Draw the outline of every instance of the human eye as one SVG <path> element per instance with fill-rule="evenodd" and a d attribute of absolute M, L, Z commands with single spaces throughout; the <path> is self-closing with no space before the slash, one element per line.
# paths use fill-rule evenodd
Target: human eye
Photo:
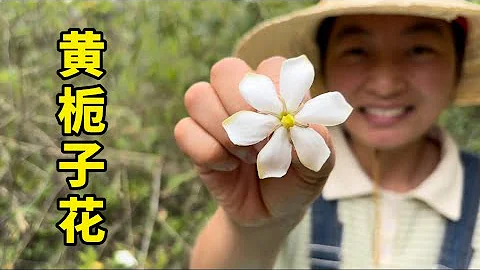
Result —
<path fill-rule="evenodd" d="M 347 56 L 367 56 L 368 54 L 366 49 L 361 47 L 350 47 L 352 48 L 348 48 L 343 51 L 342 55 Z"/>
<path fill-rule="evenodd" d="M 409 49 L 409 53 L 413 56 L 420 56 L 431 55 L 435 53 L 435 49 L 433 47 L 425 45 L 416 45 L 414 46 L 413 46 Z"/>

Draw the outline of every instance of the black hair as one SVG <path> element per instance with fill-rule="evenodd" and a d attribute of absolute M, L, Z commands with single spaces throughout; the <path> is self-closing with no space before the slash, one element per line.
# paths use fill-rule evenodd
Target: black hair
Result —
<path fill-rule="evenodd" d="M 459 22 L 453 21 L 451 24 L 454 41 L 455 50 L 456 56 L 456 78 L 457 84 L 462 74 L 467 34 L 464 28 Z M 316 43 L 320 53 L 320 65 L 322 76 L 325 76 L 324 68 L 326 57 L 326 53 L 330 36 L 336 19 L 336 17 L 326 17 L 320 24 L 317 31 L 316 39 Z"/>
<path fill-rule="evenodd" d="M 335 23 L 336 17 L 327 17 L 321 22 L 318 28 L 315 40 L 320 54 L 320 67 L 323 78 L 325 75 L 325 69 L 326 53 L 329 41 L 334 24 Z"/>

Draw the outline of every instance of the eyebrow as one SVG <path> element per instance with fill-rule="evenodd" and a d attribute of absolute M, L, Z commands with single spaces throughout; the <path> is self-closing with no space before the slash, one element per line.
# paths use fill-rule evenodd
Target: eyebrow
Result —
<path fill-rule="evenodd" d="M 371 35 L 371 33 L 365 29 L 359 26 L 353 25 L 348 25 L 344 27 L 335 35 L 334 39 L 337 39 L 335 40 L 340 41 L 349 37 L 354 36 L 358 36 L 356 35 L 363 36 L 367 36 Z"/>
<path fill-rule="evenodd" d="M 403 34 L 409 35 L 423 33 L 430 33 L 439 37 L 443 38 L 444 36 L 444 32 L 441 27 L 437 24 L 432 23 L 428 22 L 421 22 L 413 25 L 409 27 L 404 31 L 403 30 Z"/>
<path fill-rule="evenodd" d="M 440 26 L 436 24 L 428 22 L 418 22 L 406 28 L 401 34 L 407 35 L 411 35 L 425 33 L 430 33 L 436 36 L 440 37 L 444 37 L 444 32 Z M 360 26 L 354 25 L 347 25 L 340 29 L 334 37 L 337 41 L 340 41 L 347 38 L 354 36 L 369 36 L 372 34 L 368 30 Z"/>

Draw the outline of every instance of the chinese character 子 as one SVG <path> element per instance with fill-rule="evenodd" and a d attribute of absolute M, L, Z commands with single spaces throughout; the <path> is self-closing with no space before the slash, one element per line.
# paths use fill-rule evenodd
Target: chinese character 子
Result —
<path fill-rule="evenodd" d="M 93 159 L 104 147 L 97 141 L 63 141 L 61 145 L 61 153 L 75 153 L 75 159 L 57 159 L 57 171 L 62 172 L 73 172 L 76 174 L 72 177 L 67 177 L 67 183 L 70 189 L 81 189 L 88 185 L 88 172 L 105 172 L 107 169 L 107 161 L 104 159 Z"/>
<path fill-rule="evenodd" d="M 62 93 L 57 94 L 57 103 L 60 107 L 56 115 L 57 121 L 62 127 L 62 135 L 74 135 L 79 136 L 81 132 L 91 135 L 98 134 L 102 134 L 106 131 L 108 124 L 105 120 L 105 113 L 107 102 L 106 90 L 100 85 L 74 88 L 73 85 L 65 84 L 67 85 L 63 85 Z"/>
<path fill-rule="evenodd" d="M 107 45 L 106 40 L 103 39 L 103 32 L 90 28 L 86 28 L 83 32 L 79 29 L 73 28 L 67 31 L 61 32 L 61 37 L 57 43 L 57 50 L 62 53 L 62 69 L 58 70 L 57 73 L 62 79 L 69 79 L 83 73 L 95 79 L 100 79 L 107 73 L 103 68 L 102 52 L 107 50 Z"/>
<path fill-rule="evenodd" d="M 66 198 L 61 198 L 57 200 L 57 210 L 66 210 L 67 214 L 56 224 L 57 228 L 64 233 L 64 244 L 70 246 L 76 245 L 77 236 L 80 235 L 81 242 L 85 244 L 102 244 L 106 239 L 108 231 L 107 229 L 100 226 L 105 220 L 104 216 L 98 210 L 106 210 L 106 200 L 103 198 L 96 198 L 94 194 L 85 194 L 82 200 L 78 194 L 68 194 Z"/>

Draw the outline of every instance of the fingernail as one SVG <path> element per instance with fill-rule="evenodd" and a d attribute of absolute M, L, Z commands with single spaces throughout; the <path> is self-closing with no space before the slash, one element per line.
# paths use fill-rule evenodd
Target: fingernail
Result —
<path fill-rule="evenodd" d="M 213 170 L 222 171 L 232 171 L 236 169 L 239 165 L 239 163 L 237 162 L 223 162 L 225 163 L 214 164 L 210 166 Z"/>

